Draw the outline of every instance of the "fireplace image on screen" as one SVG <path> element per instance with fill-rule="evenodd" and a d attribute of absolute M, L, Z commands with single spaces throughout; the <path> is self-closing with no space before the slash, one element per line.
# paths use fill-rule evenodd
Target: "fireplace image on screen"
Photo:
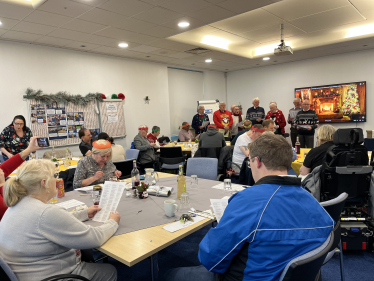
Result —
<path fill-rule="evenodd" d="M 299 97 L 303 100 L 309 99 L 311 104 L 310 108 L 316 112 L 320 122 L 365 122 L 367 118 L 366 115 L 366 82 L 357 82 L 353 83 L 349 83 L 321 86 L 295 89 L 295 97 Z"/>

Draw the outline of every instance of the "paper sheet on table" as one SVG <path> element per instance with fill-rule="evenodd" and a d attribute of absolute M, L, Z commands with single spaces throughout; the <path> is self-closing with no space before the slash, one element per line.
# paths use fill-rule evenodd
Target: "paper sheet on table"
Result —
<path fill-rule="evenodd" d="M 77 168 L 77 165 L 72 165 L 68 167 L 70 168 L 69 169 Z"/>
<path fill-rule="evenodd" d="M 245 189 L 242 185 L 236 184 L 231 184 L 232 190 L 234 191 L 238 191 L 238 192 L 243 190 Z M 223 190 L 224 188 L 224 183 L 220 183 L 220 184 L 214 186 L 211 188 L 219 189 Z"/>
<path fill-rule="evenodd" d="M 213 209 L 213 211 L 216 217 L 218 224 L 220 220 L 221 219 L 228 204 L 228 199 L 210 199 L 211 205 Z"/>
<path fill-rule="evenodd" d="M 85 203 L 74 199 L 70 200 L 60 203 L 54 205 L 64 208 L 65 209 L 67 209 L 72 208 L 78 206 L 85 205 Z"/>
<path fill-rule="evenodd" d="M 120 200 L 122 196 L 126 183 L 120 182 L 116 182 L 106 181 L 104 184 L 103 189 L 100 200 L 99 207 L 102 209 L 95 216 L 93 220 L 96 221 L 100 222 L 104 222 L 108 219 L 111 212 L 115 212 L 118 206 Z"/>
<path fill-rule="evenodd" d="M 84 193 L 89 193 L 93 191 L 93 185 L 84 187 L 78 188 L 77 188 L 74 190 Z M 103 184 L 99 184 L 97 185 L 103 186 Z"/>
<path fill-rule="evenodd" d="M 79 161 L 81 159 L 78 157 L 72 157 L 72 160 L 75 161 Z"/>
<path fill-rule="evenodd" d="M 202 123 L 202 127 L 206 128 L 205 127 L 209 124 L 209 121 L 205 121 Z"/>
<path fill-rule="evenodd" d="M 190 221 L 186 221 L 185 223 L 182 223 L 179 221 L 169 224 L 163 227 L 163 229 L 168 230 L 166 231 L 172 232 L 172 233 L 182 229 L 189 226 L 193 224 L 201 221 L 207 218 L 199 216 L 197 216 L 195 217 L 193 217 L 194 222 Z"/>

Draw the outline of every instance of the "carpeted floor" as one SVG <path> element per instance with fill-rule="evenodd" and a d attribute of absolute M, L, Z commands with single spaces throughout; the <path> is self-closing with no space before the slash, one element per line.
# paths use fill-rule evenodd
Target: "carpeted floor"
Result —
<path fill-rule="evenodd" d="M 168 269 L 185 266 L 195 266 L 200 264 L 197 257 L 199 244 L 202 239 L 209 230 L 211 226 L 208 226 L 187 237 L 159 252 L 158 254 L 159 276 L 158 281 L 162 281 L 162 276 Z M 363 251 L 352 252 L 344 253 L 344 264 L 346 281 L 374 281 L 374 254 Z M 109 258 L 109 262 L 117 267 L 118 275 L 118 281 L 151 281 L 150 268 L 150 259 L 146 259 L 130 268 L 113 259 Z M 338 255 L 331 259 L 327 264 L 322 267 L 322 275 L 323 281 L 340 281 L 340 267 Z"/>

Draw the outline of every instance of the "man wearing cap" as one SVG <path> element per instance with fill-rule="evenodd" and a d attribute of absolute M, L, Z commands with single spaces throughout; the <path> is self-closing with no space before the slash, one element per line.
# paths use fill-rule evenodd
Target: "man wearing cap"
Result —
<path fill-rule="evenodd" d="M 216 125 L 209 125 L 208 128 L 207 132 L 203 133 L 200 137 L 199 143 L 199 147 L 222 147 L 226 146 L 225 138 L 224 138 L 223 134 L 219 133 L 216 127 Z"/>
<path fill-rule="evenodd" d="M 142 125 L 138 127 L 139 133 L 135 136 L 134 141 L 135 148 L 139 150 L 138 161 L 143 167 L 144 168 L 153 168 L 153 164 L 154 164 L 156 160 L 156 156 L 154 150 L 156 143 L 150 143 L 148 139 L 147 140 L 148 128 L 146 125 Z"/>
<path fill-rule="evenodd" d="M 238 138 L 239 137 L 243 134 L 247 132 L 251 129 L 252 125 L 252 122 L 249 120 L 245 120 L 243 123 L 243 130 L 238 132 L 235 136 L 231 142 L 231 146 L 234 146 Z"/>
<path fill-rule="evenodd" d="M 155 144 L 154 148 L 157 149 L 161 148 L 157 138 L 160 134 L 160 127 L 156 126 L 153 126 L 152 129 L 152 133 L 149 133 L 147 136 L 148 141 L 151 143 L 155 143 Z"/>
<path fill-rule="evenodd" d="M 109 178 L 113 176 L 119 177 L 123 174 L 115 168 L 116 167 L 111 160 L 112 152 L 111 143 L 106 140 L 98 140 L 93 143 L 92 148 L 92 154 L 83 158 L 79 161 L 75 172 L 73 185 L 74 189 L 78 188 L 92 185 L 101 184 L 109 180 Z"/>
<path fill-rule="evenodd" d="M 220 102 L 219 106 L 219 110 L 215 111 L 213 115 L 213 120 L 219 132 L 223 133 L 225 137 L 229 140 L 229 132 L 231 127 L 233 123 L 232 114 L 227 110 L 226 109 L 226 103 L 224 102 Z"/>
<path fill-rule="evenodd" d="M 182 128 L 179 133 L 178 138 L 180 142 L 184 142 L 195 141 L 195 139 L 193 135 L 190 130 L 190 124 L 187 122 L 183 122 L 182 124 Z"/>
<path fill-rule="evenodd" d="M 251 130 L 241 135 L 237 140 L 235 144 L 232 161 L 240 167 L 241 167 L 244 159 L 249 156 L 248 144 L 251 143 L 259 137 L 260 137 L 264 130 L 263 126 L 261 124 L 257 124 L 252 126 Z"/>

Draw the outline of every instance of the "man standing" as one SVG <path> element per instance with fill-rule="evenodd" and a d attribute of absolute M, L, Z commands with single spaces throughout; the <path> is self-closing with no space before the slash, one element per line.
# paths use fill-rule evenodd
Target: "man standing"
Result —
<path fill-rule="evenodd" d="M 252 126 L 251 130 L 241 135 L 236 141 L 233 153 L 232 161 L 240 167 L 242 166 L 243 161 L 249 154 L 248 147 L 247 149 L 248 144 L 252 142 L 258 138 L 264 131 L 263 126 L 259 124 L 255 124 L 257 125 Z"/>
<path fill-rule="evenodd" d="M 79 144 L 79 148 L 83 156 L 87 156 L 91 154 L 92 152 L 92 145 L 91 140 L 92 136 L 89 130 L 84 128 L 82 128 L 79 132 L 78 134 L 80 139 L 81 139 L 81 143 Z"/>
<path fill-rule="evenodd" d="M 229 132 L 231 127 L 233 123 L 232 115 L 231 112 L 227 111 L 226 108 L 226 103 L 224 102 L 220 102 L 219 106 L 219 110 L 215 111 L 213 115 L 213 120 L 219 132 L 223 133 L 226 140 L 229 140 Z"/>
<path fill-rule="evenodd" d="M 259 106 L 260 101 L 258 97 L 257 97 L 253 99 L 253 107 L 250 107 L 247 111 L 246 119 L 252 121 L 252 125 L 259 124 L 261 124 L 265 117 L 265 113 L 264 108 L 260 107 Z"/>
<path fill-rule="evenodd" d="M 301 148 L 314 148 L 314 136 L 315 130 L 318 126 L 319 122 L 318 117 L 315 111 L 310 110 L 310 100 L 307 99 L 303 101 L 302 110 L 298 112 L 295 118 L 294 123 L 294 127 L 297 129 L 299 137 L 300 145 Z"/>
<path fill-rule="evenodd" d="M 167 281 L 174 280 L 182 281 L 203 280 L 279 280 L 283 270 L 291 260 L 320 247 L 325 249 L 328 238 L 334 227 L 334 221 L 312 195 L 301 187 L 301 178 L 286 175 L 291 165 L 292 154 L 290 145 L 282 136 L 271 134 L 264 134 L 249 145 L 249 164 L 251 168 L 255 184 L 231 196 L 223 215 L 216 228 L 211 228 L 200 244 L 198 258 L 203 266 L 191 268 L 178 268 L 167 272 L 163 280 Z M 202 275 L 205 279 L 199 279 Z"/>
<path fill-rule="evenodd" d="M 294 105 L 294 107 L 289 110 L 288 120 L 288 124 L 292 125 L 291 126 L 290 131 L 291 135 L 291 139 L 292 147 L 295 147 L 295 143 L 297 138 L 298 132 L 298 130 L 292 126 L 296 116 L 298 112 L 302 110 L 301 103 L 301 99 L 299 98 L 295 98 L 293 103 Z"/>

